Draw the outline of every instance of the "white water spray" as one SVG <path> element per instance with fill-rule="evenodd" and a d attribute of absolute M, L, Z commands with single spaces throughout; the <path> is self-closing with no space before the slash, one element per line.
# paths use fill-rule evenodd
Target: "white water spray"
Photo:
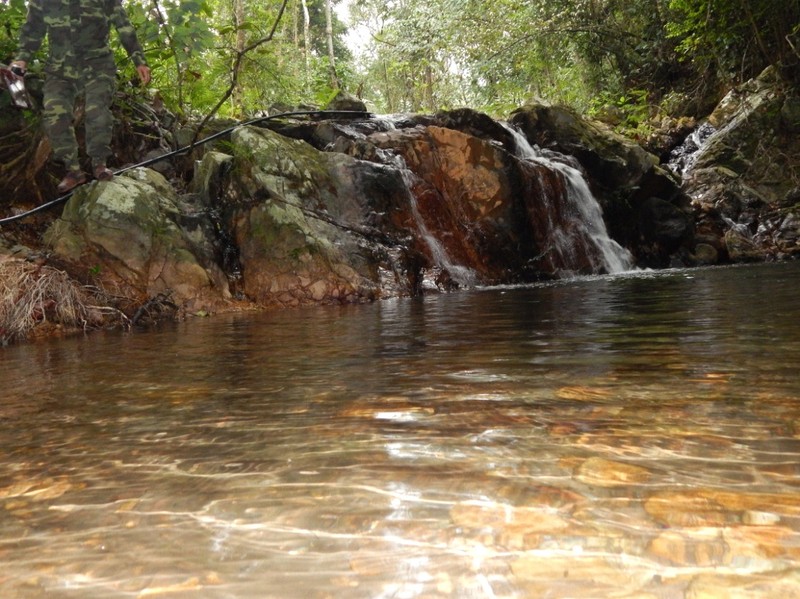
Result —
<path fill-rule="evenodd" d="M 429 249 L 435 265 L 447 272 L 453 281 L 463 288 L 470 288 L 475 286 L 477 281 L 477 274 L 471 269 L 462 265 L 455 264 L 440 241 L 432 234 L 425 223 L 419 210 L 417 200 L 412 191 L 413 173 L 405 167 L 400 170 L 408 195 L 409 203 L 419 232 Z"/>
<path fill-rule="evenodd" d="M 554 218 L 554 206 L 548 206 L 548 238 L 553 246 L 547 250 L 555 252 L 566 264 L 574 263 L 578 245 L 587 243 L 597 250 L 598 260 L 589 252 L 592 268 L 597 272 L 618 273 L 630 270 L 634 262 L 632 254 L 608 236 L 600 205 L 592 194 L 582 173 L 576 168 L 567 164 L 568 157 L 551 153 L 552 158 L 530 144 L 522 134 L 511 126 L 503 124 L 513 137 L 516 145 L 516 157 L 540 165 L 559 174 L 563 181 L 566 192 L 566 205 L 563 209 L 566 213 L 568 226 L 559 224 L 560 219 Z"/>

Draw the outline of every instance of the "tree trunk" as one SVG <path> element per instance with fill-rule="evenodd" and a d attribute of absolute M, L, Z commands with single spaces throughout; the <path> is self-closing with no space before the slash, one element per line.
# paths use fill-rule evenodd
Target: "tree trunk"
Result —
<path fill-rule="evenodd" d="M 305 86 L 307 90 L 311 79 L 310 66 L 310 16 L 306 0 L 301 0 L 304 20 L 304 27 L 303 31 L 304 37 L 304 48 L 305 70 Z"/>
<path fill-rule="evenodd" d="M 425 68 L 425 102 L 428 111 L 431 113 L 435 112 L 434 99 L 434 82 L 433 71 L 429 63 Z"/>
<path fill-rule="evenodd" d="M 293 41 L 295 49 L 299 51 L 299 22 L 300 2 L 295 0 L 293 14 L 292 28 L 293 32 Z"/>
<path fill-rule="evenodd" d="M 336 66 L 334 48 L 332 17 L 331 0 L 325 0 L 326 33 L 327 45 L 328 49 L 329 67 L 331 87 L 334 89 L 339 89 L 339 83 L 336 71 Z"/>
<path fill-rule="evenodd" d="M 244 29 L 245 17 L 245 11 L 244 0 L 234 0 L 234 18 L 236 29 L 236 49 L 237 56 L 241 56 L 244 52 L 246 45 L 246 33 Z M 241 114 L 243 110 L 243 95 L 241 82 L 237 80 L 235 84 L 231 98 L 234 110 L 237 114 Z"/>

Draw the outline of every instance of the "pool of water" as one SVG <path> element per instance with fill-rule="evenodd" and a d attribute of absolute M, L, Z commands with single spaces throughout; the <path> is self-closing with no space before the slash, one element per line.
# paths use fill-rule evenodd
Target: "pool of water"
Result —
<path fill-rule="evenodd" d="M 145 332 L 109 333 L 0 348 L 0 598 L 432 598 L 797 596 L 800 577 L 800 263 L 618 275 L 520 288 L 487 289 L 366 305 L 212 317 Z"/>

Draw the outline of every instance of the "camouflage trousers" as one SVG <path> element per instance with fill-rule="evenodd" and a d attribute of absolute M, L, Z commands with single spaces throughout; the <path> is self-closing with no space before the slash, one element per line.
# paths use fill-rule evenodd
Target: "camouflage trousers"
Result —
<path fill-rule="evenodd" d="M 44 94 L 43 119 L 45 130 L 52 146 L 54 160 L 62 162 L 68 170 L 80 170 L 79 152 L 75 129 L 75 106 L 77 98 L 83 93 L 85 99 L 84 126 L 87 153 L 94 165 L 104 164 L 112 153 L 110 147 L 113 128 L 113 117 L 110 109 L 116 83 L 116 68 L 112 57 L 105 57 L 71 68 L 47 68 L 43 90 Z"/>

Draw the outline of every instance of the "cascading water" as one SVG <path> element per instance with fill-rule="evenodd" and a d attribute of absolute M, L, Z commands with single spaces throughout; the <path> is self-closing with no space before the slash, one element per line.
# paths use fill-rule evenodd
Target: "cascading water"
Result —
<path fill-rule="evenodd" d="M 427 246 L 432 267 L 422 274 L 422 287 L 430 289 L 441 289 L 439 274 L 444 271 L 449 277 L 450 281 L 462 288 L 471 288 L 477 286 L 479 277 L 476 272 L 467 266 L 456 263 L 451 257 L 442 243 L 430 230 L 419 208 L 418 201 L 413 191 L 416 183 L 416 176 L 409 168 L 404 158 L 391 149 L 374 148 L 374 158 L 386 167 L 399 174 L 402 181 L 410 213 L 413 218 L 416 231 L 423 242 Z M 391 121 L 387 118 L 386 123 L 391 125 Z"/>
<path fill-rule="evenodd" d="M 419 210 L 417 200 L 412 191 L 414 174 L 408 168 L 401 168 L 400 172 L 408 192 L 409 204 L 419 232 L 429 249 L 435 265 L 447 272 L 451 279 L 461 287 L 468 288 L 474 287 L 477 282 L 477 277 L 475 272 L 466 266 L 455 264 L 440 241 L 430 232 Z"/>
<path fill-rule="evenodd" d="M 707 140 L 717 131 L 711 124 L 706 122 L 699 126 L 686 138 L 682 144 L 672 150 L 667 165 L 672 172 L 681 177 L 690 170 L 696 161 Z"/>
<path fill-rule="evenodd" d="M 587 266 L 592 273 L 619 273 L 631 269 L 634 261 L 630 253 L 608 236 L 600 205 L 591 192 L 580 170 L 569 164 L 571 158 L 552 152 L 545 152 L 533 147 L 521 133 L 512 127 L 504 124 L 513 137 L 516 147 L 516 157 L 536 167 L 534 173 L 543 191 L 541 201 L 546 203 L 543 212 L 536 212 L 543 216 L 545 229 L 542 244 L 554 269 L 568 275 L 586 270 Z M 553 174 L 558 178 L 557 182 L 552 181 Z"/>
<path fill-rule="evenodd" d="M 388 228 L 398 227 L 401 237 L 417 239 L 416 248 L 426 256 L 415 280 L 423 288 L 439 288 L 452 283 L 462 288 L 513 281 L 523 282 L 542 278 L 623 272 L 632 268 L 633 256 L 608 236 L 600 206 L 590 191 L 576 161 L 568 156 L 533 148 L 519 132 L 509 129 L 515 140 L 514 148 L 505 147 L 497 140 L 509 138 L 502 134 L 492 139 L 478 139 L 451 127 L 431 127 L 424 132 L 414 129 L 394 135 L 377 135 L 367 144 L 364 156 L 390 170 L 395 178 L 396 207 Z M 386 215 L 383 208 L 375 214 Z"/>

